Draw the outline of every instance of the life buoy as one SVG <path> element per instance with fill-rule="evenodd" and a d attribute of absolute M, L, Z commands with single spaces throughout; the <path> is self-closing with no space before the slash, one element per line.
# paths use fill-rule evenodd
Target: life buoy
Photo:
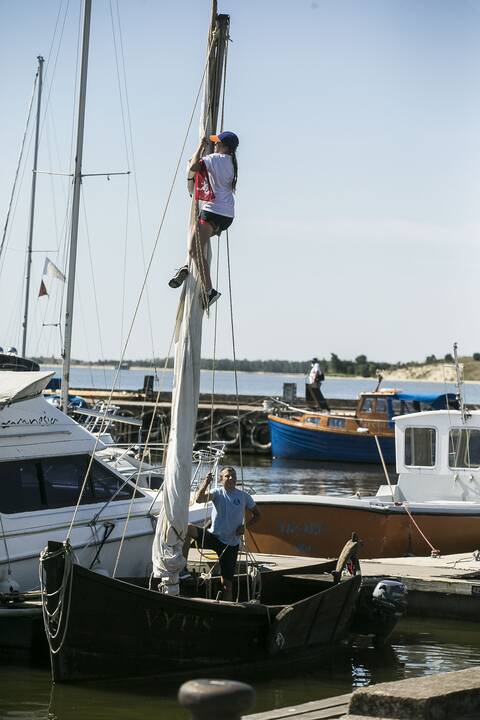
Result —
<path fill-rule="evenodd" d="M 235 416 L 224 416 L 218 421 L 214 427 L 214 434 L 216 439 L 228 445 L 232 446 L 239 443 L 239 433 L 238 418 Z"/>
<path fill-rule="evenodd" d="M 252 447 L 262 450 L 267 450 L 271 449 L 271 444 L 269 426 L 268 421 L 259 421 L 254 424 L 250 432 L 250 440 Z"/>

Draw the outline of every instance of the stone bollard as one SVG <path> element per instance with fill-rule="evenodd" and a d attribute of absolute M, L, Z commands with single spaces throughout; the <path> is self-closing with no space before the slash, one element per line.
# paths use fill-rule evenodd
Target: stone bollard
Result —
<path fill-rule="evenodd" d="M 250 686 L 238 681 L 199 679 L 186 682 L 179 688 L 178 699 L 180 704 L 191 712 L 192 720 L 240 720 L 243 714 L 252 708 L 255 698 L 255 690 Z"/>

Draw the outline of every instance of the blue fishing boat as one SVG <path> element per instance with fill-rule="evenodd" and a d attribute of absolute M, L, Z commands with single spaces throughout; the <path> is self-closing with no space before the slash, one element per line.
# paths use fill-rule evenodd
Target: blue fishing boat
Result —
<path fill-rule="evenodd" d="M 360 394 L 355 412 L 311 412 L 290 416 L 268 415 L 273 457 L 297 459 L 365 463 L 377 463 L 379 459 L 379 445 L 386 464 L 395 464 L 395 438 L 393 418 L 400 415 L 430 410 L 451 409 L 459 409 L 455 393 L 433 394 L 409 393 L 394 389 L 383 389 Z"/>

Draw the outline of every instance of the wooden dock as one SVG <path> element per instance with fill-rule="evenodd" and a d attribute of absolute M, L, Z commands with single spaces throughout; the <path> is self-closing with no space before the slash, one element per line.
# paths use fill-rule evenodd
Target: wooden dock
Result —
<path fill-rule="evenodd" d="M 243 720 L 284 720 L 293 718 L 295 720 L 332 720 L 345 717 L 348 711 L 351 693 L 344 695 L 306 703 L 294 706 L 286 707 L 271 711 L 253 714 L 245 716 Z"/>

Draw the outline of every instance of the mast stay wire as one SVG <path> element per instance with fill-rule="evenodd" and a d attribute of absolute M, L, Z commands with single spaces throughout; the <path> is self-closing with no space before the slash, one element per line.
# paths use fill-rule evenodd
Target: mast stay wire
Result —
<path fill-rule="evenodd" d="M 216 34 L 214 31 L 211 40 L 210 47 L 208 48 L 207 57 L 201 83 L 196 98 L 195 103 L 189 123 L 181 154 L 178 162 L 169 196 L 167 202 L 167 207 L 173 188 L 173 184 L 177 175 L 183 152 L 201 91 L 204 83 L 207 70 L 212 52 L 215 46 Z M 160 384 L 151 418 L 146 440 L 143 450 L 142 455 L 135 482 L 135 491 L 138 485 L 143 465 L 147 452 L 148 445 L 153 426 L 161 392 L 161 384 Z M 123 546 L 127 528 L 131 515 L 135 493 L 134 492 L 131 498 L 125 522 L 113 572 L 113 576 L 115 576 Z M 176 334 L 176 321 L 171 338 L 170 345 L 167 356 L 165 359 L 165 370 L 167 367 Z M 126 341 L 124 350 L 117 369 L 117 373 L 115 377 L 114 384 L 117 379 L 125 351 L 128 344 L 129 336 Z M 193 202 L 193 210 L 194 220 L 197 226 L 198 206 L 198 202 Z M 153 258 L 153 254 L 150 259 L 149 266 L 142 290 L 146 285 L 148 274 Z M 139 304 L 138 302 L 129 333 L 130 336 L 132 330 Z M 153 252 L 155 251 L 162 225 L 161 225 L 158 233 Z M 113 393 L 113 388 L 107 403 L 107 410 Z M 152 508 L 160 490 L 151 504 L 150 508 Z M 162 218 L 162 224 L 166 213 L 166 207 Z M 210 113 L 211 107 L 211 103 L 206 112 Z M 105 417 L 102 420 L 102 428 Z"/>
<path fill-rule="evenodd" d="M 36 89 L 39 74 L 37 69 L 34 81 L 27 117 L 27 121 L 22 139 L 20 152 L 11 192 L 2 236 L 2 240 L 0 244 L 0 260 L 1 260 L 6 240 L 7 230 L 9 226 L 9 221 L 14 198 L 17 187 L 17 183 L 24 152 L 26 140 L 28 132 Z"/>
<path fill-rule="evenodd" d="M 105 357 L 103 347 L 99 308 L 96 283 L 95 279 L 94 266 L 92 254 L 91 242 L 86 209 L 85 196 L 83 186 L 81 186 L 80 190 L 84 219 L 85 232 L 87 240 L 87 245 L 90 269 L 96 319 L 96 321 L 101 357 Z M 107 382 L 105 366 L 103 366 L 104 380 L 107 385 Z"/>
<path fill-rule="evenodd" d="M 118 30 L 118 39 L 120 50 L 122 73 L 125 101 L 125 107 L 130 145 L 130 159 L 133 175 L 135 199 L 142 257 L 144 272 L 146 272 L 146 263 L 144 239 L 142 216 L 140 210 L 140 199 L 138 186 L 136 164 L 130 108 L 129 95 L 126 74 L 125 56 L 123 42 L 122 27 L 118 1 L 116 0 L 116 10 Z M 158 378 L 157 371 L 155 347 L 150 296 L 147 285 L 146 292 L 147 313 L 149 326 L 152 357 L 154 368 L 154 374 Z M 118 69 L 117 50 L 113 28 L 113 14 L 110 0 L 110 4 L 112 20 L 112 29 L 113 33 L 116 59 Z M 128 148 L 127 139 L 125 138 L 126 150 L 128 154 Z M 120 88 L 120 77 L 117 70 L 118 83 Z M 124 126 L 124 133 L 126 137 L 126 129 Z M 128 166 L 130 167 L 130 163 L 127 158 Z M 122 106 L 122 119 L 123 117 L 123 104 Z"/>
<path fill-rule="evenodd" d="M 117 365 L 113 382 L 103 412 L 103 416 L 89 460 L 84 479 L 68 530 L 66 540 L 69 540 L 76 518 L 80 504 L 90 472 L 101 435 L 106 427 L 107 420 L 106 416 L 111 405 L 113 395 L 118 379 L 122 362 L 137 318 L 149 275 L 154 259 L 169 206 L 189 135 L 203 85 L 213 44 L 211 45 L 203 71 L 201 79 L 184 136 L 164 207 L 161 216 L 160 221 L 142 285 L 140 289 L 130 325 L 120 359 Z M 136 480 L 138 484 L 139 473 Z M 167 357 L 164 362 L 169 362 Z M 174 338 L 174 330 L 172 336 Z"/>
<path fill-rule="evenodd" d="M 9 218 L 11 208 L 21 163 L 26 139 L 28 132 L 28 128 L 30 121 L 34 98 L 39 74 L 37 69 L 35 77 L 25 130 L 21 146 L 21 150 L 16 172 L 8 209 L 7 215 L 0 248 L 0 258 L 1 260 Z M 57 31 L 61 11 L 61 7 L 63 0 L 61 0 L 48 55 L 44 71 L 44 77 L 46 78 L 49 61 Z M 67 0 L 67 6 L 60 36 L 60 43 L 63 35 L 65 25 L 66 15 L 68 8 L 69 0 Z M 47 102 L 44 107 L 43 116 L 44 120 L 51 90 L 51 85 L 47 98 Z M 54 71 L 55 72 L 56 65 L 58 58 L 58 49 L 57 51 L 57 57 L 55 62 Z M 42 129 L 43 123 L 41 123 L 40 134 Z M 24 170 L 22 176 L 23 180 Z M 30 137 L 29 146 L 31 140 Z"/>

